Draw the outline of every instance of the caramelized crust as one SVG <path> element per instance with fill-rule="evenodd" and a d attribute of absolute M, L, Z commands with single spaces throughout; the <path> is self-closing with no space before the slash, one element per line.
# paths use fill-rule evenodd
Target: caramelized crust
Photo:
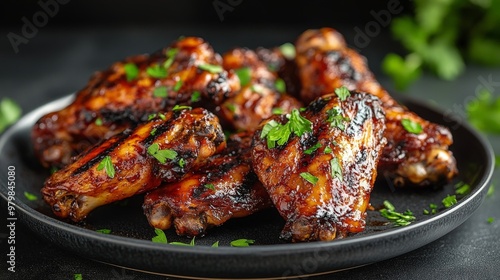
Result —
<path fill-rule="evenodd" d="M 269 208 L 272 204 L 268 194 L 253 171 L 251 164 L 251 138 L 253 134 L 247 133 L 241 133 L 232 136 L 228 141 L 227 148 L 220 154 L 213 156 L 205 163 L 203 167 L 192 171 L 181 180 L 176 182 L 164 184 L 159 188 L 146 195 L 143 208 L 150 224 L 153 228 L 168 229 L 174 224 L 177 234 L 191 236 L 203 236 L 207 229 L 215 226 L 219 226 L 231 218 L 244 217 L 262 209 Z"/>
<path fill-rule="evenodd" d="M 449 147 L 452 143 L 452 136 L 448 129 L 440 125 L 428 122 L 395 101 L 386 90 L 382 88 L 368 68 L 365 58 L 353 50 L 348 48 L 342 36 L 336 31 L 330 28 L 324 28 L 317 30 L 308 30 L 299 37 L 296 44 L 297 52 L 296 60 L 302 85 L 301 96 L 305 103 L 325 94 L 333 93 L 335 89 L 341 86 L 345 86 L 350 90 L 370 93 L 381 99 L 386 115 L 386 121 L 387 127 L 385 136 L 388 142 L 382 154 L 379 167 L 379 172 L 392 179 L 397 186 L 408 185 L 418 185 L 423 186 L 451 180 L 457 173 L 456 162 Z M 419 124 L 423 129 L 421 134 L 413 134 L 405 130 L 401 123 L 404 118 Z"/>
<path fill-rule="evenodd" d="M 150 55 L 138 55 L 113 64 L 109 69 L 95 74 L 84 89 L 77 93 L 75 101 L 64 109 L 45 115 L 35 124 L 32 135 L 35 153 L 44 166 L 61 167 L 71 162 L 71 158 L 99 141 L 110 137 L 147 120 L 150 114 L 167 111 L 176 105 L 190 105 L 195 101 L 195 105 L 203 105 L 210 109 L 221 103 L 239 89 L 238 77 L 226 71 L 213 72 L 200 69 L 200 65 L 221 65 L 221 59 L 206 42 L 199 38 L 187 37 L 175 42 L 169 47 Z M 132 79 L 128 78 L 126 68 L 133 64 L 138 68 L 137 76 Z M 151 70 L 155 68 L 163 69 L 164 74 L 151 74 Z M 170 59 L 172 63 L 167 70 L 163 65 Z M 192 98 L 194 92 L 198 92 L 201 99 Z"/>
<path fill-rule="evenodd" d="M 273 109 L 278 109 L 280 113 L 289 113 L 292 109 L 301 107 L 303 104 L 293 97 L 284 93 L 280 93 L 275 86 L 276 81 L 278 78 L 277 72 L 271 71 L 268 67 L 257 55 L 254 51 L 248 49 L 238 48 L 230 51 L 223 55 L 223 64 L 225 69 L 229 71 L 234 71 L 245 68 L 248 68 L 250 72 L 250 80 L 248 84 L 242 86 L 241 90 L 233 97 L 227 99 L 220 108 L 222 116 L 234 129 L 239 130 L 252 131 L 256 129 L 261 121 L 273 115 Z"/>
<path fill-rule="evenodd" d="M 379 157 L 385 142 L 383 134 L 385 128 L 383 112 L 378 98 L 361 92 L 342 101 L 331 95 L 320 98 L 311 103 L 302 115 L 312 122 L 312 132 L 298 137 L 293 134 L 284 145 L 273 148 L 268 148 L 266 139 L 261 138 L 261 129 L 257 130 L 254 137 L 253 162 L 255 172 L 269 193 L 275 206 L 286 221 L 281 238 L 295 242 L 321 240 L 325 241 L 344 237 L 350 233 L 356 233 L 364 230 L 365 224 L 366 210 L 377 173 L 376 169 Z M 344 127 L 332 125 L 328 119 L 333 110 L 340 110 Z M 282 124 L 289 120 L 283 115 L 273 117 L 263 122 L 261 127 L 273 120 Z M 306 172 L 318 179 L 316 183 L 311 182 L 302 176 Z M 311 152 L 311 148 L 319 143 L 320 147 Z M 340 169 L 340 174 L 334 171 Z"/>
<path fill-rule="evenodd" d="M 100 206 L 151 190 L 159 186 L 163 182 L 173 182 L 179 180 L 190 170 L 198 168 L 212 155 L 221 151 L 225 146 L 224 135 L 216 117 L 204 109 L 198 108 L 191 110 L 186 110 L 167 113 L 163 119 L 159 118 L 143 123 L 132 130 L 128 130 L 112 137 L 81 154 L 75 162 L 56 172 L 49 177 L 42 189 L 43 198 L 51 207 L 55 215 L 61 218 L 69 218 L 76 222 L 83 219 L 94 209 Z M 178 154 L 172 159 L 168 159 L 163 163 L 159 161 L 149 149 L 153 145 L 157 145 L 159 150 L 173 150 Z M 106 168 L 98 167 L 108 156 L 115 171 L 114 177 Z"/>

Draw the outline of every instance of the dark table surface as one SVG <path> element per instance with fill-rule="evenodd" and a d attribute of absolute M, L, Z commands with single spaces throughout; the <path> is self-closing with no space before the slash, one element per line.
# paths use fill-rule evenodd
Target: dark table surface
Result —
<path fill-rule="evenodd" d="M 251 48 L 259 46 L 269 47 L 292 40 L 307 27 L 285 27 L 254 26 L 241 28 L 224 26 L 183 27 L 169 26 L 164 28 L 124 26 L 117 28 L 43 28 L 26 44 L 20 45 L 17 55 L 4 36 L 0 50 L 0 96 L 11 98 L 21 105 L 24 114 L 47 102 L 82 88 L 86 83 L 91 73 L 127 56 L 156 50 L 181 35 L 193 35 L 205 37 L 217 51 L 222 52 L 234 46 L 246 46 Z M 500 190 L 486 199 L 476 212 L 463 224 L 445 236 L 423 247 L 398 257 L 365 266 L 311 279 L 489 279 L 500 279 Z M 0 227 L 1 262 L 0 279 L 73 279 L 75 273 L 81 273 L 84 279 L 166 279 L 161 276 L 151 275 L 108 265 L 79 257 L 78 252 L 67 252 L 49 243 L 21 224 L 16 230 L 16 274 L 6 274 L 6 227 Z M 450 110 L 458 116 L 463 116 L 465 103 L 475 95 L 476 88 L 490 80 L 490 90 L 497 96 L 500 91 L 500 69 L 470 66 L 460 78 L 452 82 L 441 81 L 431 76 L 425 76 L 410 88 L 407 94 L 417 99 L 431 102 L 444 110 Z M 380 61 L 386 53 L 395 49 L 386 33 L 382 33 L 370 39 L 368 47 L 356 48 L 369 59 L 369 64 L 383 85 L 392 90 L 389 80 L 379 72 Z M 355 47 L 353 27 L 341 28 L 349 43 Z M 500 153 L 500 137 L 488 136 L 495 151 Z M 492 183 L 500 181 L 500 172 L 495 172 Z M 1 208 L 6 210 L 6 202 L 2 200 Z M 486 222 L 489 217 L 496 219 L 493 223 Z M 6 34 L 12 30 L 2 29 L 2 34 Z M 1 209 L 2 217 L 7 214 Z"/>

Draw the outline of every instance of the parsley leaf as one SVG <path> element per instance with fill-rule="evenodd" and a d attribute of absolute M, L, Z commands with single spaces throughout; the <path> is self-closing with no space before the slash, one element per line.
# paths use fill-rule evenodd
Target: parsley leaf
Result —
<path fill-rule="evenodd" d="M 215 241 L 217 242 L 213 243 L 211 247 L 219 247 L 219 241 Z"/>
<path fill-rule="evenodd" d="M 421 66 L 422 64 L 422 60 L 419 55 L 412 54 L 408 55 L 405 59 L 398 55 L 393 53 L 389 53 L 383 60 L 382 65 L 382 69 L 387 75 L 391 77 L 394 83 L 397 90 L 402 90 L 406 89 L 409 85 L 418 79 L 422 74 Z"/>
<path fill-rule="evenodd" d="M 168 70 L 171 66 L 172 65 L 179 50 L 176 48 L 169 48 L 166 53 L 167 59 L 164 63 L 163 65 L 164 69 L 166 69 Z"/>
<path fill-rule="evenodd" d="M 12 99 L 8 98 L 2 98 L 2 99 L 0 103 L 0 133 L 8 126 L 14 123 L 14 122 L 18 120 L 21 115 L 21 109 L 18 104 L 13 101 Z"/>
<path fill-rule="evenodd" d="M 455 193 L 458 195 L 465 195 L 469 193 L 470 193 L 471 189 L 470 185 L 463 182 L 460 182 L 455 185 Z"/>
<path fill-rule="evenodd" d="M 423 129 L 420 123 L 412 121 L 412 120 L 405 118 L 401 120 L 401 123 L 404 129 L 409 132 L 413 134 L 419 134 L 423 132 Z"/>
<path fill-rule="evenodd" d="M 329 154 L 333 152 L 332 148 L 330 146 L 326 146 L 328 147 L 325 147 L 324 152 L 324 154 Z"/>
<path fill-rule="evenodd" d="M 290 115 L 288 123 L 286 123 L 290 125 L 290 129 L 295 135 L 299 137 L 303 135 L 304 133 L 311 132 L 312 130 L 312 123 L 307 119 L 301 116 L 299 111 L 297 109 L 293 109 Z"/>
<path fill-rule="evenodd" d="M 286 91 L 286 84 L 284 80 L 280 78 L 276 79 L 276 80 L 274 84 L 276 90 L 280 93 L 285 93 Z"/>
<path fill-rule="evenodd" d="M 349 90 L 344 86 L 341 87 L 336 89 L 335 88 L 335 93 L 339 99 L 341 101 L 345 101 L 351 94 Z"/>
<path fill-rule="evenodd" d="M 250 68 L 248 67 L 243 67 L 236 70 L 235 71 L 240 81 L 240 86 L 243 87 L 247 86 L 250 83 L 251 79 L 251 75 L 252 73 Z"/>
<path fill-rule="evenodd" d="M 151 240 L 156 243 L 168 243 L 166 236 L 163 230 L 156 228 L 154 230 L 156 235 Z"/>
<path fill-rule="evenodd" d="M 184 168 L 185 164 L 185 160 L 182 158 L 180 158 L 178 162 L 178 165 L 182 168 Z"/>
<path fill-rule="evenodd" d="M 201 100 L 201 93 L 198 91 L 193 91 L 191 97 L 190 101 L 193 103 L 197 102 Z"/>
<path fill-rule="evenodd" d="M 114 178 L 115 174 L 115 170 L 110 156 L 107 156 L 103 158 L 103 159 L 99 164 L 97 167 L 97 171 L 101 171 L 101 170 L 105 169 L 106 173 L 107 174 L 109 178 Z"/>
<path fill-rule="evenodd" d="M 281 108 L 277 107 L 272 109 L 272 114 L 280 115 L 284 113 L 284 110 Z"/>
<path fill-rule="evenodd" d="M 304 153 L 310 155 L 313 153 L 322 146 L 320 142 L 317 142 L 317 143 L 306 150 L 305 149 Z"/>
<path fill-rule="evenodd" d="M 171 242 L 168 244 L 173 245 L 188 246 L 195 246 L 195 237 L 193 237 L 190 242 L 191 243 L 177 242 Z"/>
<path fill-rule="evenodd" d="M 341 181 L 343 180 L 342 169 L 341 165 L 338 158 L 337 157 L 333 157 L 330 161 L 331 172 L 332 178 L 337 178 Z"/>
<path fill-rule="evenodd" d="M 449 208 L 457 203 L 456 195 L 449 195 L 443 199 L 442 202 L 442 203 L 445 208 Z"/>
<path fill-rule="evenodd" d="M 494 222 L 494 218 L 493 217 L 489 217 L 487 220 L 488 223 L 491 224 Z"/>
<path fill-rule="evenodd" d="M 138 67 L 133 63 L 127 63 L 124 65 L 124 69 L 127 81 L 129 82 L 137 78 L 139 71 Z"/>
<path fill-rule="evenodd" d="M 469 122 L 478 129 L 484 132 L 500 134 L 500 96 L 494 99 L 491 93 L 484 89 L 480 91 L 476 99 L 473 100 L 466 105 L 466 111 Z"/>
<path fill-rule="evenodd" d="M 30 201 L 34 201 L 38 199 L 39 198 L 35 195 L 29 192 L 25 191 L 24 194 L 25 197 Z"/>
<path fill-rule="evenodd" d="M 100 126 L 104 125 L 103 124 L 103 122 L 101 118 L 96 118 L 95 123 L 94 121 L 95 125 Z"/>
<path fill-rule="evenodd" d="M 175 84 L 173 90 L 177 92 L 180 90 L 183 84 L 183 81 L 182 80 L 178 80 Z"/>
<path fill-rule="evenodd" d="M 310 173 L 308 172 L 304 172 L 300 173 L 300 176 L 308 182 L 314 185 L 315 184 L 317 183 L 319 179 Z"/>
<path fill-rule="evenodd" d="M 172 111 L 177 111 L 187 109 L 187 110 L 191 110 L 192 108 L 191 106 L 177 105 L 175 105 L 172 109 Z"/>
<path fill-rule="evenodd" d="M 230 242 L 230 245 L 233 247 L 248 247 L 250 245 L 255 243 L 255 240 L 245 239 L 238 239 Z"/>
<path fill-rule="evenodd" d="M 274 148 L 277 144 L 281 146 L 285 144 L 288 140 L 291 134 L 293 133 L 297 136 L 300 137 L 305 133 L 312 131 L 312 123 L 308 120 L 300 115 L 299 111 L 297 109 L 293 109 L 291 114 L 287 115 L 288 121 L 286 124 L 280 124 L 273 120 L 269 121 L 263 128 L 260 139 L 267 138 L 267 144 L 268 148 Z"/>
<path fill-rule="evenodd" d="M 231 103 L 227 103 L 226 105 L 225 103 L 225 107 L 232 113 L 235 113 L 236 109 L 236 106 L 235 105 Z"/>
<path fill-rule="evenodd" d="M 215 192 L 215 188 L 214 184 L 208 183 L 210 184 L 206 184 L 203 186 L 207 189 L 214 190 Z"/>
<path fill-rule="evenodd" d="M 106 234 L 110 234 L 111 232 L 111 230 L 109 229 L 99 229 L 95 231 L 101 233 Z"/>
<path fill-rule="evenodd" d="M 167 92 L 167 88 L 164 86 L 158 86 L 160 87 L 156 87 L 153 91 L 153 96 L 156 97 L 164 98 L 167 97 L 168 93 Z"/>
<path fill-rule="evenodd" d="M 289 60 L 293 60 L 294 59 L 296 55 L 296 51 L 295 46 L 291 43 L 283 43 L 279 48 L 282 54 L 285 58 Z"/>
<path fill-rule="evenodd" d="M 221 65 L 203 64 L 200 64 L 202 65 L 198 65 L 198 68 L 205 71 L 216 74 L 216 73 L 220 73 L 224 70 L 223 69 Z"/>
<path fill-rule="evenodd" d="M 157 64 L 151 66 L 146 69 L 146 73 L 150 76 L 154 78 L 161 79 L 166 77 L 167 76 L 167 72 L 165 68 Z"/>
<path fill-rule="evenodd" d="M 159 144 L 155 143 L 151 145 L 150 145 L 147 150 L 149 154 L 156 158 L 160 163 L 165 164 L 167 159 L 174 160 L 177 156 L 177 152 L 173 150 L 167 149 L 160 150 L 158 145 Z"/>
<path fill-rule="evenodd" d="M 327 111 L 327 122 L 330 122 L 332 127 L 334 127 L 338 128 L 343 131 L 345 130 L 345 126 L 344 122 L 349 121 L 350 119 L 342 116 L 342 109 L 339 107 L 335 107 Z"/>
<path fill-rule="evenodd" d="M 429 206 L 430 210 L 424 209 L 423 213 L 426 215 L 432 214 L 436 214 L 437 212 L 437 208 L 438 208 L 436 204 L 433 203 L 429 204 Z"/>
<path fill-rule="evenodd" d="M 494 193 L 495 188 L 493 184 L 491 184 L 488 190 L 486 195 L 488 196 L 486 197 L 491 197 Z"/>
<path fill-rule="evenodd" d="M 74 274 L 74 280 L 83 280 L 83 278 L 82 274 Z"/>
<path fill-rule="evenodd" d="M 396 211 L 395 207 L 389 201 L 385 200 L 383 203 L 385 208 L 379 210 L 381 216 L 387 219 L 397 226 L 406 226 L 416 219 L 412 212 L 409 210 L 405 211 L 404 213 L 400 213 Z"/>

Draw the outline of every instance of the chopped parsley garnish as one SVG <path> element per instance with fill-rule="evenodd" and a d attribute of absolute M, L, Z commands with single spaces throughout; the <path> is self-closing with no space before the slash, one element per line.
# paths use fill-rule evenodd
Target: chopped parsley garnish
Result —
<path fill-rule="evenodd" d="M 193 103 L 197 102 L 201 100 L 201 93 L 198 91 L 193 91 L 192 95 L 191 96 L 191 102 Z"/>
<path fill-rule="evenodd" d="M 109 178 L 114 178 L 115 174 L 115 170 L 110 156 L 106 156 L 99 164 L 97 167 L 97 171 L 100 171 L 104 169 Z"/>
<path fill-rule="evenodd" d="M 111 232 L 111 230 L 109 229 L 99 229 L 95 231 L 101 233 L 106 234 L 110 234 Z"/>
<path fill-rule="evenodd" d="M 329 154 L 333 152 L 332 148 L 330 146 L 326 146 L 328 147 L 325 147 L 324 152 L 324 154 Z"/>
<path fill-rule="evenodd" d="M 134 63 L 128 63 L 124 65 L 124 69 L 127 81 L 129 82 L 137 78 L 139 73 L 139 69 L 138 68 Z"/>
<path fill-rule="evenodd" d="M 167 117 L 163 114 L 161 113 L 153 113 L 155 114 L 150 114 L 148 117 L 148 121 L 149 121 L 157 117 L 158 117 L 163 120 L 167 119 L 165 118 Z"/>
<path fill-rule="evenodd" d="M 274 85 L 276 90 L 280 93 L 285 93 L 286 91 L 286 84 L 284 80 L 280 78 L 279 78 L 275 81 Z"/>
<path fill-rule="evenodd" d="M 155 128 L 154 128 L 150 131 L 150 135 L 154 136 L 157 130 L 156 126 Z"/>
<path fill-rule="evenodd" d="M 467 184 L 463 182 L 460 182 L 455 185 L 455 193 L 458 195 L 465 195 L 469 193 L 470 193 L 471 189 L 470 185 Z"/>
<path fill-rule="evenodd" d="M 238 239 L 230 242 L 230 245 L 233 247 L 248 247 L 250 245 L 255 243 L 255 240 L 245 239 Z"/>
<path fill-rule="evenodd" d="M 489 217 L 487 220 L 488 223 L 491 224 L 494 222 L 494 218 L 493 217 Z"/>
<path fill-rule="evenodd" d="M 327 121 L 330 122 L 332 127 L 334 127 L 338 128 L 343 131 L 345 130 L 345 122 L 349 121 L 350 119 L 342 116 L 342 109 L 339 107 L 335 107 L 327 111 Z"/>
<path fill-rule="evenodd" d="M 160 163 L 165 164 L 167 159 L 174 160 L 177 156 L 177 152 L 173 150 L 167 149 L 160 150 L 158 145 L 159 144 L 155 143 L 150 146 L 149 146 L 147 150 L 149 154 L 156 158 Z"/>
<path fill-rule="evenodd" d="M 303 152 L 306 154 L 311 155 L 313 153 L 322 146 L 320 142 L 317 142 L 317 143 Z"/>
<path fill-rule="evenodd" d="M 100 126 L 104 125 L 103 124 L 103 122 L 101 118 L 96 118 L 95 123 L 95 125 Z"/>
<path fill-rule="evenodd" d="M 38 199 L 39 198 L 35 195 L 29 192 L 25 191 L 24 194 L 25 197 L 30 201 L 34 201 Z"/>
<path fill-rule="evenodd" d="M 385 200 L 383 203 L 385 208 L 379 210 L 381 216 L 387 219 L 395 225 L 398 226 L 406 226 L 416 219 L 412 212 L 408 210 L 403 213 L 396 212 L 396 210 L 394 206 L 389 201 Z"/>
<path fill-rule="evenodd" d="M 178 80 L 175 84 L 173 88 L 174 91 L 178 92 L 181 88 L 183 84 L 183 81 L 182 80 Z"/>
<path fill-rule="evenodd" d="M 486 195 L 487 197 L 491 197 L 494 193 L 494 189 L 495 189 L 493 184 L 491 184 L 488 190 Z"/>
<path fill-rule="evenodd" d="M 162 229 L 154 228 L 156 236 L 154 236 L 151 240 L 156 243 L 167 243 L 167 239 L 165 234 Z"/>
<path fill-rule="evenodd" d="M 291 43 L 284 43 L 279 47 L 282 54 L 285 58 L 289 60 L 293 60 L 294 59 L 296 55 L 296 51 L 295 46 Z"/>
<path fill-rule="evenodd" d="M 304 172 L 300 173 L 300 176 L 308 182 L 314 185 L 315 184 L 317 183 L 319 179 L 310 173 L 308 172 Z"/>
<path fill-rule="evenodd" d="M 200 64 L 202 65 L 198 65 L 198 68 L 202 70 L 207 71 L 211 73 L 220 73 L 224 70 L 223 69 L 221 65 L 203 64 Z"/>
<path fill-rule="evenodd" d="M 430 204 L 429 205 L 430 210 L 426 209 L 423 210 L 423 214 L 428 215 L 432 214 L 436 214 L 437 212 L 437 210 L 438 206 L 436 204 L 432 203 Z"/>
<path fill-rule="evenodd" d="M 193 237 L 190 242 L 191 243 L 177 242 L 171 242 L 168 244 L 173 245 L 188 246 L 195 246 L 195 237 Z"/>
<path fill-rule="evenodd" d="M 268 148 L 273 148 L 276 146 L 276 142 L 280 146 L 285 144 L 288 140 L 291 134 L 293 133 L 300 138 L 304 133 L 312 131 L 312 123 L 307 119 L 301 116 L 297 109 L 293 109 L 291 114 L 287 115 L 288 121 L 286 124 L 281 124 L 273 120 L 270 121 L 264 126 L 260 136 L 260 139 L 267 138 L 267 144 Z"/>
<path fill-rule="evenodd" d="M 164 78 L 167 76 L 167 72 L 165 68 L 157 64 L 156 64 L 152 66 L 151 66 L 146 69 L 146 73 L 151 77 L 159 79 Z"/>
<path fill-rule="evenodd" d="M 250 87 L 250 89 L 254 92 L 260 94 L 262 94 L 264 91 L 264 87 L 262 85 L 258 84 L 255 84 Z"/>
<path fill-rule="evenodd" d="M 236 109 L 236 106 L 234 104 L 230 103 L 226 104 L 225 106 L 230 112 L 235 113 Z"/>
<path fill-rule="evenodd" d="M 167 60 L 164 62 L 163 67 L 168 70 L 170 68 L 174 61 L 175 57 L 179 50 L 176 48 L 171 48 L 166 51 Z"/>
<path fill-rule="evenodd" d="M 167 88 L 164 86 L 158 86 L 160 87 L 156 87 L 153 91 L 153 96 L 156 97 L 164 98 L 167 97 L 168 93 L 167 92 Z"/>
<path fill-rule="evenodd" d="M 74 280 L 83 280 L 83 278 L 82 274 L 74 274 Z"/>
<path fill-rule="evenodd" d="M 495 156 L 495 168 L 496 168 L 500 167 L 500 156 L 496 155 L 498 156 Z"/>
<path fill-rule="evenodd" d="M 332 178 L 337 178 L 341 181 L 343 180 L 342 169 L 341 165 L 337 157 L 333 157 L 330 161 L 331 172 Z"/>
<path fill-rule="evenodd" d="M 219 241 L 215 241 L 217 242 L 213 243 L 211 247 L 219 247 Z"/>
<path fill-rule="evenodd" d="M 497 94 L 493 95 L 493 87 L 491 92 L 485 89 L 481 90 L 476 96 L 476 98 L 469 102 L 466 106 L 466 111 L 468 120 L 471 124 L 482 132 L 498 134 L 500 133 L 500 98 Z"/>
<path fill-rule="evenodd" d="M 344 86 L 341 87 L 336 89 L 335 88 L 335 93 L 339 99 L 339 100 L 344 101 L 351 95 L 349 90 Z"/>
<path fill-rule="evenodd" d="M 421 125 L 417 122 L 411 121 L 413 120 L 407 119 L 406 118 L 401 120 L 401 123 L 404 129 L 409 132 L 415 134 L 419 134 L 423 132 L 423 129 Z"/>
<path fill-rule="evenodd" d="M 18 120 L 21 115 L 21 109 L 18 104 L 11 99 L 9 98 L 2 98 L 1 102 L 0 103 L 0 133 L 8 126 L 12 124 L 16 121 Z"/>
<path fill-rule="evenodd" d="M 272 114 L 280 115 L 284 113 L 284 110 L 281 108 L 277 107 L 272 109 Z"/>
<path fill-rule="evenodd" d="M 454 205 L 457 204 L 457 200 L 456 195 L 449 195 L 443 199 L 442 202 L 442 203 L 445 208 L 449 208 Z"/>
<path fill-rule="evenodd" d="M 187 109 L 187 110 L 191 110 L 192 108 L 191 106 L 179 105 L 175 105 L 172 109 L 172 111 L 177 111 Z"/>
<path fill-rule="evenodd" d="M 250 83 L 251 79 L 251 69 L 248 67 L 245 67 L 235 70 L 235 72 L 238 77 L 240 81 L 240 86 L 242 87 L 246 86 Z"/>
<path fill-rule="evenodd" d="M 181 168 L 184 168 L 185 164 L 185 160 L 182 158 L 180 158 L 178 164 Z"/>
<path fill-rule="evenodd" d="M 204 186 L 206 189 L 215 190 L 215 188 L 214 184 L 208 183 L 210 184 L 205 184 Z"/>

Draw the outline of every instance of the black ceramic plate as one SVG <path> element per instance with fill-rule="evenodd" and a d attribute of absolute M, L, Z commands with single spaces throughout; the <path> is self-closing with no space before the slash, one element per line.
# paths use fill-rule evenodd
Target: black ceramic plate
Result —
<path fill-rule="evenodd" d="M 142 196 L 99 208 L 89 216 L 85 223 L 75 224 L 56 219 L 41 199 L 38 192 L 49 172 L 40 167 L 33 155 L 30 134 L 32 125 L 43 114 L 62 107 L 70 102 L 70 96 L 48 104 L 25 116 L 0 137 L 0 193 L 3 199 L 8 199 L 8 173 L 9 167 L 15 169 L 15 186 L 13 200 L 16 206 L 15 218 L 51 242 L 85 257 L 115 265 L 155 273 L 196 278 L 263 278 L 322 274 L 355 267 L 395 257 L 425 245 L 443 236 L 464 222 L 483 201 L 493 169 L 493 153 L 488 143 L 466 124 L 457 125 L 452 131 L 455 142 L 452 148 L 461 174 L 453 182 L 441 188 L 415 191 L 395 190 L 382 179 L 377 182 L 371 200 L 372 206 L 379 207 L 384 200 L 390 200 L 401 212 L 409 208 L 418 219 L 407 227 L 395 227 L 385 224 L 386 220 L 379 215 L 378 211 L 369 211 L 366 231 L 357 235 L 331 242 L 315 242 L 299 244 L 286 244 L 277 239 L 284 222 L 273 208 L 246 218 L 232 220 L 220 227 L 211 230 L 206 237 L 195 240 L 196 246 L 192 247 L 160 244 L 150 241 L 154 234 L 141 210 Z M 458 204 L 446 209 L 440 207 L 436 215 L 423 215 L 423 209 L 428 209 L 431 203 L 441 205 L 442 198 L 454 193 L 454 184 L 460 180 L 471 184 L 472 192 L 458 199 Z M 408 107 L 429 120 L 446 125 L 444 115 L 415 101 L 402 101 Z M 243 248 L 229 247 L 230 241 L 241 238 L 255 239 L 255 245 Z M 172 229 L 166 232 L 169 241 L 189 242 L 190 240 L 176 236 Z M 25 196 L 24 192 L 36 194 L 38 199 L 30 202 Z M 97 233 L 96 229 L 111 229 L 111 234 Z M 219 240 L 218 249 L 209 246 Z"/>

